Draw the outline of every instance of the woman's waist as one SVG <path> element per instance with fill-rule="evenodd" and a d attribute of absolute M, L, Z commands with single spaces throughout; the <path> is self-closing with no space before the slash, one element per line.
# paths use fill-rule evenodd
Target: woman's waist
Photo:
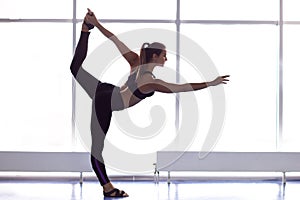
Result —
<path fill-rule="evenodd" d="M 120 95 L 121 95 L 124 106 L 124 108 L 127 108 L 135 105 L 141 101 L 141 99 L 137 98 L 132 92 L 129 88 L 127 88 L 123 89 L 120 93 Z"/>

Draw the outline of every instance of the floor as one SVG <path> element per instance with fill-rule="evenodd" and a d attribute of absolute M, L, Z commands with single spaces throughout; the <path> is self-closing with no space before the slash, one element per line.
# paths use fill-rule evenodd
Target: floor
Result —
<path fill-rule="evenodd" d="M 165 182 L 160 182 L 159 184 L 149 181 L 124 181 L 116 182 L 115 180 L 114 185 L 119 188 L 124 189 L 130 196 L 125 200 L 296 200 L 300 199 L 300 181 L 295 181 L 287 182 L 285 189 L 279 181 L 259 181 L 255 182 L 237 181 L 221 181 L 213 182 L 209 181 L 195 182 L 185 182 L 181 181 L 173 182 L 169 185 Z M 70 181 L 72 182 L 36 181 L 0 181 L 0 200 L 107 200 L 111 198 L 104 198 L 99 185 L 96 181 L 85 181 L 81 186 L 78 182 Z"/>

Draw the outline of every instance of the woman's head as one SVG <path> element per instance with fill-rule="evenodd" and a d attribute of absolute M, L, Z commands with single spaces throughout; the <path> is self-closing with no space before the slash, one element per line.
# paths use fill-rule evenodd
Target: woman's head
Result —
<path fill-rule="evenodd" d="M 166 54 L 166 48 L 164 44 L 157 42 L 153 42 L 155 43 L 144 43 L 141 48 L 140 53 L 140 63 L 141 65 L 153 62 L 154 63 L 161 64 L 162 66 L 167 59 Z"/>

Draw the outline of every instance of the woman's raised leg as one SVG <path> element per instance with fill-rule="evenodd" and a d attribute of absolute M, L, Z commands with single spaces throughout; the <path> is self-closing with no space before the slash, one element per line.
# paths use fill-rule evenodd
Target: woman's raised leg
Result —
<path fill-rule="evenodd" d="M 90 98 L 93 98 L 95 94 L 97 86 L 100 81 L 98 80 L 84 69 L 83 70 L 82 65 L 87 55 L 88 47 L 88 40 L 90 33 L 88 28 L 86 24 L 84 23 L 83 22 L 82 29 L 78 43 L 71 63 L 70 70 L 74 77 L 77 81 L 83 88 L 86 91 Z"/>

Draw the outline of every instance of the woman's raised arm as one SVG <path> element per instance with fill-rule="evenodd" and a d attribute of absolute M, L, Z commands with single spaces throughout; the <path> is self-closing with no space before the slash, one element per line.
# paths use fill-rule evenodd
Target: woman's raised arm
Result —
<path fill-rule="evenodd" d="M 139 64 L 139 55 L 132 51 L 110 31 L 103 27 L 97 19 L 94 13 L 89 9 L 88 10 L 89 15 L 86 16 L 85 19 L 86 22 L 91 24 L 97 27 L 100 32 L 114 43 L 122 55 L 127 61 L 130 64 L 131 68 L 132 69 L 138 66 Z"/>

